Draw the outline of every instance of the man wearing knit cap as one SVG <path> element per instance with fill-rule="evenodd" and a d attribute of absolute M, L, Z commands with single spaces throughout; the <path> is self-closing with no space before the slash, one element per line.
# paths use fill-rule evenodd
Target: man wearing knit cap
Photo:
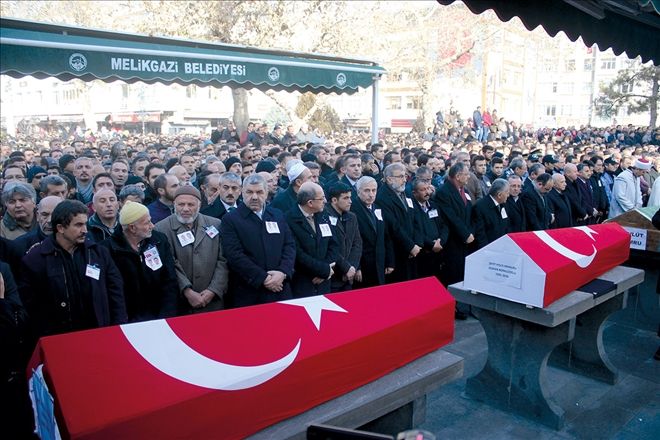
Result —
<path fill-rule="evenodd" d="M 124 293 L 129 323 L 133 322 L 170 317 L 177 315 L 179 292 L 176 276 L 175 264 L 166 235 L 153 230 L 154 226 L 147 208 L 139 203 L 127 201 L 119 213 L 119 221 L 122 227 L 117 229 L 112 236 L 100 244 L 109 249 L 111 256 L 122 276 Z"/>
<path fill-rule="evenodd" d="M 179 291 L 183 297 L 183 313 L 193 313 L 223 309 L 223 299 L 228 283 L 228 267 L 223 255 L 219 232 L 220 228 L 220 220 L 199 213 L 201 202 L 201 193 L 191 185 L 185 185 L 178 188 L 174 197 L 174 214 L 156 224 L 155 230 L 166 235 L 174 257 Z"/>
<path fill-rule="evenodd" d="M 290 160 L 287 165 L 287 176 L 289 179 L 290 183 L 286 190 L 275 197 L 272 202 L 271 206 L 280 210 L 285 213 L 298 205 L 297 200 L 297 194 L 302 184 L 310 180 L 312 175 L 310 170 L 299 160 Z"/>
<path fill-rule="evenodd" d="M 636 159 L 631 166 L 620 173 L 614 180 L 611 203 L 610 207 L 609 218 L 613 218 L 633 209 L 642 207 L 642 195 L 640 187 L 640 180 L 644 174 L 648 172 L 651 168 L 651 163 L 644 159 Z"/>

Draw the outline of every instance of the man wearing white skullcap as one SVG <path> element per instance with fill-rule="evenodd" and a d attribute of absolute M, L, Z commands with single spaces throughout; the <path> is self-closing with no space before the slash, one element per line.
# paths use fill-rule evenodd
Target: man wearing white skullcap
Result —
<path fill-rule="evenodd" d="M 644 174 L 648 172 L 651 168 L 651 163 L 644 159 L 636 159 L 632 165 L 618 175 L 614 180 L 611 203 L 609 214 L 609 218 L 613 218 L 633 209 L 642 207 L 642 197 L 640 185 L 640 180 Z"/>
<path fill-rule="evenodd" d="M 297 206 L 297 194 L 302 184 L 310 180 L 312 173 L 300 160 L 290 160 L 287 164 L 287 173 L 290 183 L 288 188 L 273 199 L 271 206 L 278 209 L 284 213 Z"/>

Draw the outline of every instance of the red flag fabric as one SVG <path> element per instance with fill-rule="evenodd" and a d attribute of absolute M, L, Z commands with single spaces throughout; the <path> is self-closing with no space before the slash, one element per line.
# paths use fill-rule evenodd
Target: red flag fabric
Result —
<path fill-rule="evenodd" d="M 179 438 L 242 438 L 376 379 L 450 342 L 453 338 L 454 299 L 435 278 L 419 280 L 342 293 L 198 315 L 119 326 L 42 338 L 33 356 L 31 367 L 42 364 L 48 386 L 54 397 L 59 426 L 63 437 L 75 439 Z"/>
<path fill-rule="evenodd" d="M 628 259 L 630 236 L 623 228 L 616 224 L 603 224 L 584 227 L 558 229 L 525 233 L 511 234 L 511 238 L 546 274 L 544 306 L 546 306 L 599 276 Z"/>
<path fill-rule="evenodd" d="M 507 234 L 467 257 L 463 287 L 494 296 L 537 307 L 545 307 L 576 289 L 584 285 L 628 259 L 630 236 L 623 228 L 615 223 Z"/>

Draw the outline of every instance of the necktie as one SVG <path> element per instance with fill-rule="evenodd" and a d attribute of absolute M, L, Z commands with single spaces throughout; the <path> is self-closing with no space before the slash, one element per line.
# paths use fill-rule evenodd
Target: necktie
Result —
<path fill-rule="evenodd" d="M 459 190 L 460 195 L 465 205 L 467 205 L 467 200 L 464 189 L 463 187 L 460 187 Z"/>
<path fill-rule="evenodd" d="M 231 212 L 232 212 L 237 208 L 235 207 L 231 206 L 233 207 L 229 207 L 227 211 L 230 213 Z"/>

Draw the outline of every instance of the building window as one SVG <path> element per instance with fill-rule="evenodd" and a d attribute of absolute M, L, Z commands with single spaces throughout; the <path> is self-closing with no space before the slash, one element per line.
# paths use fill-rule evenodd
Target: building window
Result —
<path fill-rule="evenodd" d="M 197 96 L 197 86 L 194 84 L 190 85 L 189 84 L 186 88 L 186 97 L 189 98 L 196 98 Z"/>
<path fill-rule="evenodd" d="M 557 93 L 558 89 L 558 83 L 554 82 L 555 83 L 551 83 L 551 89 L 552 93 Z"/>
<path fill-rule="evenodd" d="M 556 106 L 554 105 L 549 105 L 551 106 L 546 106 L 546 116 L 555 116 L 556 114 Z"/>
<path fill-rule="evenodd" d="M 621 93 L 627 94 L 628 93 L 632 93 L 634 85 L 631 83 L 625 83 L 621 85 Z"/>
<path fill-rule="evenodd" d="M 412 96 L 414 97 L 409 97 L 409 98 L 406 104 L 406 108 L 409 109 L 413 109 L 417 110 L 422 109 L 422 97 L 416 96 Z"/>
<path fill-rule="evenodd" d="M 584 71 L 592 71 L 593 69 L 593 59 L 589 58 L 584 60 Z"/>
<path fill-rule="evenodd" d="M 570 59 L 565 61 L 565 70 L 568 72 L 572 72 L 576 70 L 575 61 L 575 59 Z"/>
<path fill-rule="evenodd" d="M 122 84 L 121 87 L 122 93 L 122 97 L 123 99 L 127 99 L 129 94 L 129 85 L 127 84 Z"/>
<path fill-rule="evenodd" d="M 396 97 L 386 97 L 386 109 L 389 110 L 401 110 L 402 106 L 401 99 L 400 95 Z"/>
<path fill-rule="evenodd" d="M 592 89 L 592 83 L 590 82 L 584 82 L 582 85 L 582 92 L 585 93 L 591 93 Z"/>
<path fill-rule="evenodd" d="M 604 58 L 602 61 L 601 65 L 601 69 L 608 70 L 612 70 L 616 68 L 616 58 Z"/>

